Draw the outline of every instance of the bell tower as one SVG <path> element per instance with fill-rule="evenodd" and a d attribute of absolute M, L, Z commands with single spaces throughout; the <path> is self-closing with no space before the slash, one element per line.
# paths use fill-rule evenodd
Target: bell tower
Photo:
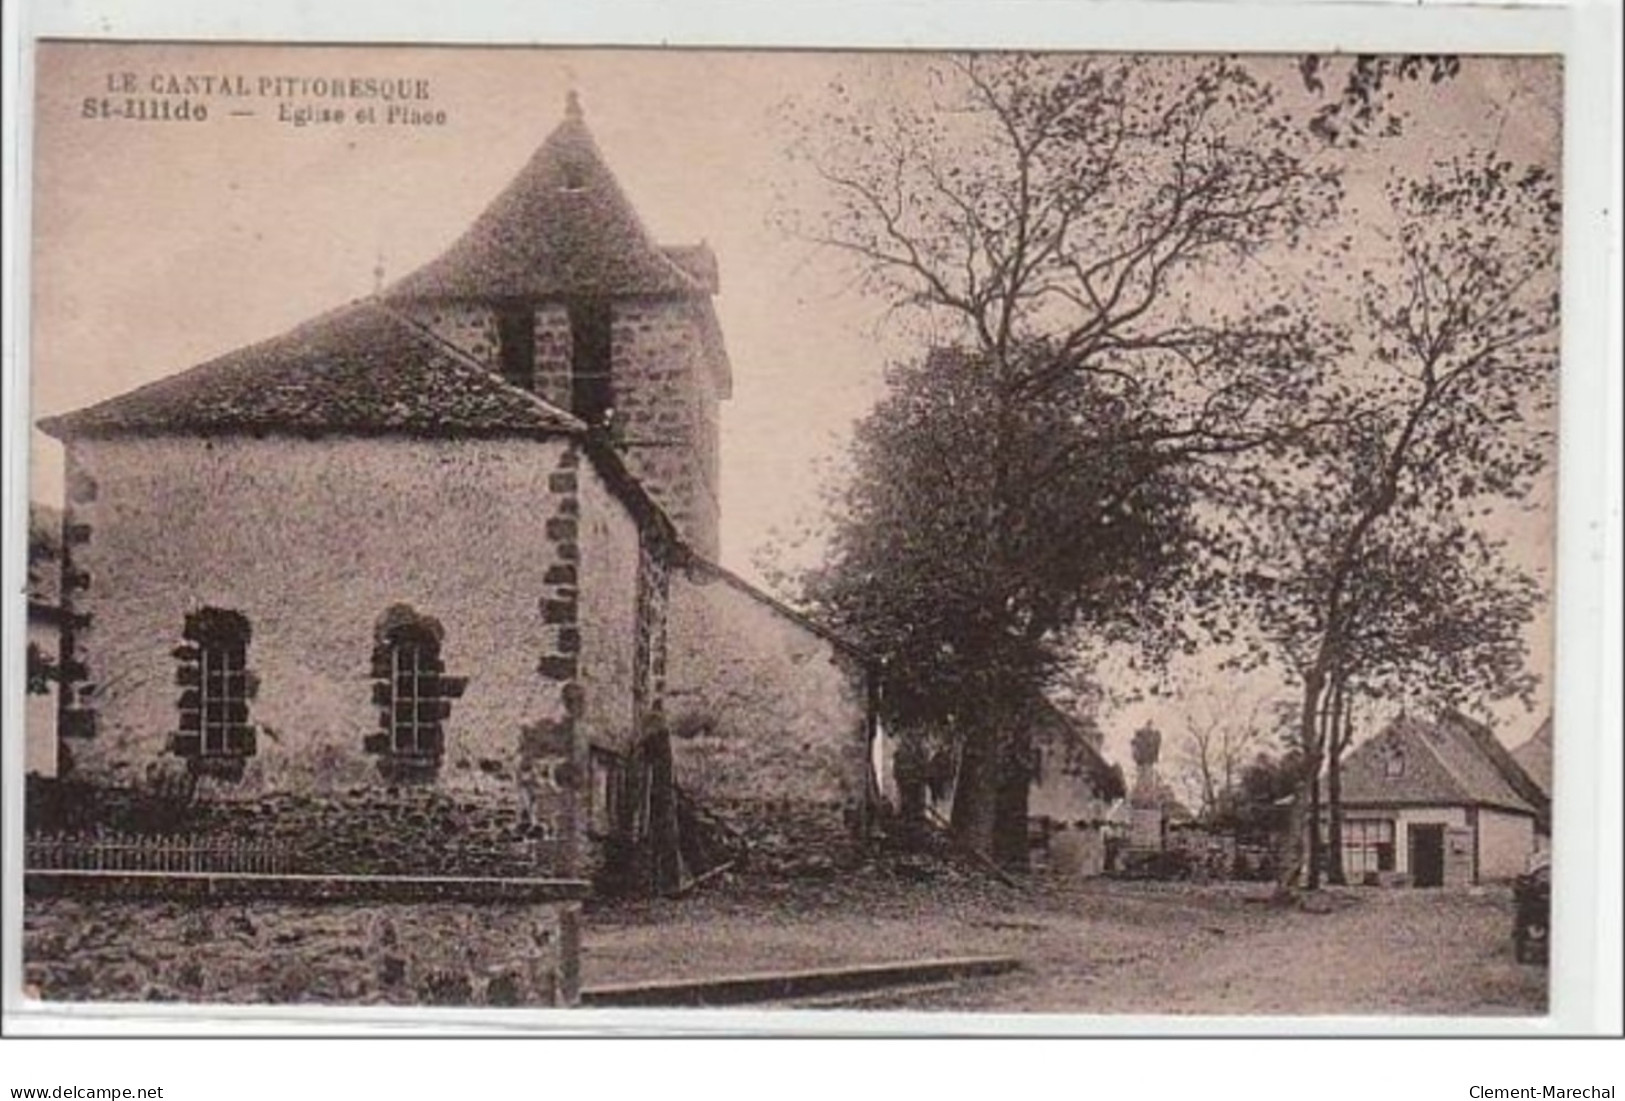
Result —
<path fill-rule="evenodd" d="M 585 123 L 579 96 L 569 93 L 563 119 L 519 173 L 447 251 L 384 291 L 381 298 L 504 377 L 605 433 L 619 449 L 626 465 L 672 520 L 685 541 L 703 557 L 716 559 L 719 549 L 719 406 L 731 393 L 731 372 L 712 300 L 720 288 L 716 258 L 707 245 L 665 247 L 655 244 L 611 172 Z"/>

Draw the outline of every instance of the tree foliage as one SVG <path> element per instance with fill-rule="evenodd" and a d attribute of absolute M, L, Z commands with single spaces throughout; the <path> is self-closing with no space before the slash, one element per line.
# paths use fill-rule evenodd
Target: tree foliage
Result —
<path fill-rule="evenodd" d="M 1290 387 L 1321 334 L 1280 306 L 1288 286 L 1257 260 L 1274 244 L 1297 242 L 1303 231 L 1334 214 L 1342 192 L 1338 170 L 1319 161 L 1271 87 L 1226 58 L 970 56 L 931 69 L 923 91 L 876 104 L 838 86 L 825 113 L 810 120 L 792 151 L 824 181 L 828 201 L 821 216 L 789 215 L 791 229 L 852 257 L 865 288 L 896 309 L 913 309 L 928 317 L 928 339 L 976 349 L 1019 397 L 1036 397 L 1061 376 L 1087 372 L 1113 382 L 1128 411 L 1149 417 L 1166 447 L 1234 445 L 1275 386 Z M 1213 294 L 1213 280 L 1229 280 L 1245 269 L 1256 292 L 1243 298 Z M 1042 344 L 1046 354 L 1013 356 Z M 1302 391 L 1272 394 L 1288 401 Z"/>
<path fill-rule="evenodd" d="M 1313 94 L 1325 97 L 1308 121 L 1310 131 L 1331 144 L 1357 147 L 1373 135 L 1396 137 L 1402 132 L 1405 120 L 1403 113 L 1393 109 L 1395 87 L 1424 80 L 1435 86 L 1453 79 L 1460 73 L 1461 59 L 1454 55 L 1356 55 L 1349 59 L 1309 53 L 1300 59 L 1299 68 L 1304 87 Z"/>
<path fill-rule="evenodd" d="M 809 590 L 822 609 L 891 657 L 892 705 L 902 714 L 958 724 L 961 764 L 954 826 L 971 845 L 989 852 L 995 832 L 994 790 L 1015 787 L 1025 749 L 1009 720 L 1055 667 L 1057 641 L 1080 622 L 1099 628 L 1157 623 L 1159 602 L 1179 590 L 1170 567 L 1199 559 L 1197 491 L 1203 462 L 1274 445 L 1300 428 L 1314 369 L 1333 343 L 1320 326 L 1285 307 L 1286 287 L 1261 258 L 1335 212 L 1340 193 L 1337 171 L 1312 159 L 1312 144 L 1247 68 L 1228 59 L 962 57 L 932 69 L 920 87 L 877 104 L 838 86 L 794 148 L 827 188 L 821 219 L 792 219 L 793 229 L 852 258 L 866 290 L 919 318 L 925 343 L 946 350 L 893 373 L 888 399 L 859 429 L 854 487 L 838 520 L 833 557 Z M 1214 294 L 1212 290 L 1246 269 L 1257 294 Z M 1012 836 L 1026 828 L 1017 807 L 1002 816 Z"/>
<path fill-rule="evenodd" d="M 1342 414 L 1299 442 L 1289 470 L 1266 472 L 1255 486 L 1261 501 L 1241 594 L 1303 689 L 1297 741 L 1306 766 L 1305 803 L 1331 738 L 1346 728 L 1342 710 L 1355 692 L 1469 707 L 1530 689 L 1521 634 L 1539 601 L 1539 587 L 1512 564 L 1504 535 L 1485 528 L 1484 516 L 1529 494 L 1553 457 L 1550 417 L 1557 375 L 1559 204 L 1556 180 L 1538 165 L 1524 168 L 1485 154 L 1439 166 L 1431 175 L 1394 181 L 1388 192 L 1397 217 L 1390 262 L 1360 272 L 1359 370 L 1344 370 L 1322 397 Z"/>
<path fill-rule="evenodd" d="M 974 352 L 941 348 L 918 363 L 893 367 L 886 396 L 856 428 L 853 476 L 835 502 L 828 559 L 803 578 L 803 597 L 826 619 L 883 657 L 886 665 L 885 717 L 894 730 L 936 741 L 932 755 L 1020 718 L 1069 659 L 1068 633 L 1083 626 L 1104 637 L 1141 636 L 1163 622 L 1194 522 L 1187 485 L 1142 449 L 1087 450 L 1053 471 L 1054 457 L 1080 434 L 1114 435 L 1117 406 L 1090 375 L 1060 379 L 1047 401 L 1026 403 L 1004 418 L 994 415 L 993 376 Z M 988 524 L 1000 525 L 999 569 L 990 566 Z M 1042 472 L 1046 473 L 1043 492 L 1015 492 Z M 995 468 L 1009 489 L 999 500 Z"/>

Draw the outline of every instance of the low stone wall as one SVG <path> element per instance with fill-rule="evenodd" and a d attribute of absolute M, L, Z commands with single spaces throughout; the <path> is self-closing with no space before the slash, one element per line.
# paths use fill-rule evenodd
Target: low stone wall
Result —
<path fill-rule="evenodd" d="M 390 876 L 445 876 L 487 878 L 574 877 L 568 840 L 549 827 L 528 822 L 519 801 L 479 792 L 448 792 L 432 787 L 363 787 L 332 793 L 277 793 L 241 799 L 158 800 L 132 789 L 77 787 L 55 801 L 67 804 L 71 813 L 41 813 L 45 785 L 29 792 L 29 827 L 45 831 L 100 832 L 245 840 L 286 849 L 292 861 L 288 870 L 315 875 Z"/>
<path fill-rule="evenodd" d="M 199 1003 L 490 1006 L 559 1006 L 576 1004 L 579 994 L 579 902 L 586 885 L 574 881 L 195 875 L 89 872 L 31 872 L 26 875 L 23 935 L 24 982 L 30 996 L 49 1001 L 147 1001 Z"/>
<path fill-rule="evenodd" d="M 452 875 L 462 877 L 528 877 L 572 874 L 566 839 L 528 825 L 517 802 L 469 798 L 431 788 L 363 789 L 340 795 L 277 794 L 250 801 L 212 801 L 193 804 L 187 830 L 201 836 L 240 836 L 297 847 L 298 871 L 316 874 L 371 876 L 406 875 Z"/>

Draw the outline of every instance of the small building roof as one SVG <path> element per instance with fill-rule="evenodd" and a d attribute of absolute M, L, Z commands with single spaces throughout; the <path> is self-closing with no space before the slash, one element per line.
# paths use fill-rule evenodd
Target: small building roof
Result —
<path fill-rule="evenodd" d="M 1045 750 L 1046 765 L 1052 761 L 1063 773 L 1088 777 L 1098 797 L 1108 801 L 1122 798 L 1127 790 L 1121 768 L 1108 762 L 1080 724 L 1045 699 L 1039 698 L 1031 703 L 1028 727 L 1035 746 Z"/>
<path fill-rule="evenodd" d="M 1403 713 L 1376 737 L 1358 746 L 1342 764 L 1342 805 L 1432 805 L 1485 806 L 1534 815 L 1538 810 L 1516 790 L 1493 755 L 1486 750 L 1469 721 L 1453 713 L 1431 722 Z M 1390 768 L 1389 761 L 1397 759 L 1398 767 Z"/>
<path fill-rule="evenodd" d="M 1549 715 L 1540 725 L 1532 736 L 1511 751 L 1511 756 L 1549 799 L 1552 789 L 1553 765 L 1552 719 Z"/>
<path fill-rule="evenodd" d="M 716 260 L 704 246 L 667 250 L 655 245 L 606 163 L 584 121 L 578 99 L 571 93 L 564 118 L 514 179 L 447 251 L 384 291 L 386 300 L 450 299 L 463 300 L 535 299 L 580 296 L 709 296 L 716 288 Z"/>
<path fill-rule="evenodd" d="M 399 434 L 435 437 L 579 433 L 586 428 L 578 419 L 511 383 L 388 306 L 369 300 L 343 307 L 279 335 L 79 411 L 40 421 L 40 429 L 57 438 L 134 434 L 310 433 Z"/>

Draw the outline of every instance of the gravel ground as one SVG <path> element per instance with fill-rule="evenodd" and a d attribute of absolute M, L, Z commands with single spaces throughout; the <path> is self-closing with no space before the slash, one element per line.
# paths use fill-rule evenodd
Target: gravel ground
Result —
<path fill-rule="evenodd" d="M 1510 892 L 1501 887 L 1462 892 L 1359 888 L 1322 892 L 1311 910 L 1271 906 L 1268 885 L 1039 881 L 1025 891 L 967 878 L 930 884 L 859 875 L 819 884 L 742 880 L 718 884 L 694 897 L 601 907 L 588 914 L 583 959 L 586 985 L 971 955 L 1014 955 L 1024 960 L 1021 972 L 944 989 L 866 1001 L 870 1008 L 1159 1014 L 1317 1014 L 1540 1015 L 1547 1010 L 1546 968 L 1517 964 L 1512 957 Z"/>

